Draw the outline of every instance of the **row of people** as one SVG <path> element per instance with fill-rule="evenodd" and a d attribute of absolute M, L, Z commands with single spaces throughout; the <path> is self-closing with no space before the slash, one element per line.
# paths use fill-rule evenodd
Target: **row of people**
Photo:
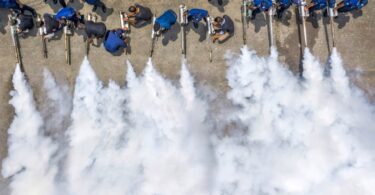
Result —
<path fill-rule="evenodd" d="M 321 0 L 312 0 L 309 4 L 305 6 L 305 11 L 309 12 L 310 15 L 313 16 L 315 15 L 315 11 L 322 10 L 326 10 L 328 6 L 328 8 L 332 8 L 335 12 L 342 13 L 348 12 L 361 9 L 368 3 L 368 0 L 344 0 L 336 5 L 336 0 Z M 252 14 L 251 15 L 251 19 L 255 19 L 256 15 L 262 12 L 268 12 L 274 5 L 272 0 L 251 0 L 246 9 L 251 10 Z M 299 0 L 276 0 L 276 10 L 277 18 L 281 19 L 285 11 L 293 4 L 299 6 L 305 1 Z M 326 17 L 326 12 L 324 14 Z"/>
<path fill-rule="evenodd" d="M 119 49 L 128 47 L 129 37 L 125 35 L 129 29 L 123 28 L 107 30 L 105 23 L 87 20 L 77 11 L 71 7 L 67 6 L 60 9 L 55 15 L 46 13 L 37 21 L 36 26 L 40 29 L 39 32 L 42 33 L 43 39 L 49 39 L 53 38 L 56 32 L 60 31 L 65 27 L 81 29 L 86 32 L 87 40 L 91 43 L 95 38 L 104 39 L 103 44 L 106 50 L 111 53 L 116 53 Z M 150 9 L 138 4 L 136 4 L 129 7 L 127 16 L 124 21 L 135 27 L 141 27 L 152 22 L 153 14 Z M 225 15 L 222 17 L 216 17 L 212 23 L 212 25 L 215 30 L 215 34 L 212 35 L 212 41 L 216 43 L 217 39 L 220 42 L 224 41 L 234 34 L 234 24 L 230 17 Z M 171 29 L 173 25 L 177 22 L 177 14 L 172 10 L 167 10 L 154 21 L 153 29 L 157 37 Z M 198 28 L 198 24 L 203 20 L 207 24 L 208 11 L 201 9 L 188 9 L 184 14 L 187 18 L 188 22 L 192 22 L 195 28 Z M 18 16 L 17 32 L 22 33 L 26 33 L 33 28 L 33 18 L 25 16 L 22 12 L 18 12 Z M 27 20 L 23 18 L 27 17 Z"/>

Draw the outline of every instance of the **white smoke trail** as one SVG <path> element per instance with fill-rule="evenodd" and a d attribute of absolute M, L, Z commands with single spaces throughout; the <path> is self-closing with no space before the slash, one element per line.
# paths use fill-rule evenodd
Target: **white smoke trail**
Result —
<path fill-rule="evenodd" d="M 12 98 L 13 103 L 17 99 L 28 99 L 29 115 L 37 116 L 36 131 L 42 131 L 43 125 L 53 121 L 63 125 L 65 116 L 71 112 L 71 126 L 66 130 L 69 143 L 69 148 L 59 150 L 64 152 L 58 180 L 55 179 L 56 169 L 47 164 L 55 147 L 38 148 L 14 161 L 9 160 L 23 150 L 9 149 L 9 158 L 4 164 L 18 168 L 3 168 L 3 175 L 12 175 L 29 156 L 47 149 L 48 160 L 40 165 L 40 170 L 48 170 L 51 176 L 33 174 L 34 181 L 19 179 L 19 175 L 26 174 L 28 169 L 13 177 L 12 189 L 21 190 L 18 185 L 37 184 L 60 190 L 49 194 L 77 195 L 96 194 L 178 195 L 193 194 L 203 195 L 284 194 L 351 194 L 374 194 L 372 188 L 375 184 L 375 137 L 374 106 L 368 103 L 362 92 L 351 84 L 345 73 L 340 55 L 334 49 L 331 59 L 331 73 L 329 77 L 325 77 L 320 63 L 309 51 L 305 50 L 303 78 L 296 77 L 282 64 L 277 61 L 277 53 L 274 48 L 270 57 L 259 57 L 253 52 L 243 47 L 241 56 L 229 55 L 227 79 L 231 88 L 226 99 L 232 103 L 232 107 L 212 105 L 211 101 L 197 94 L 194 79 L 183 62 L 179 86 L 174 85 L 155 70 L 150 59 L 141 77 L 135 74 L 132 66 L 128 61 L 127 84 L 123 89 L 111 80 L 106 87 L 97 78 L 87 59 L 83 61 L 76 83 L 72 104 L 49 74 L 45 71 L 45 88 L 49 100 L 56 105 L 49 106 L 57 111 L 55 116 L 44 117 L 44 123 L 35 107 L 30 90 Z M 49 140 L 39 135 L 31 139 L 36 146 Z M 8 132 L 17 131 L 22 127 L 12 125 Z M 16 104 L 12 104 L 16 107 L 17 121 L 27 121 L 18 115 Z M 15 81 L 15 89 L 20 88 Z M 45 127 L 57 128 L 58 125 Z M 10 141 L 10 149 L 14 141 Z"/>
<path fill-rule="evenodd" d="M 50 71 L 45 68 L 43 71 L 44 80 L 43 84 L 43 88 L 47 97 L 47 98 L 44 102 L 41 113 L 43 114 L 43 118 L 45 122 L 45 128 L 48 134 L 52 136 L 57 139 L 61 139 L 64 135 L 65 130 L 69 122 L 69 117 L 71 112 L 72 106 L 72 99 L 67 85 L 58 85 L 55 80 Z"/>
<path fill-rule="evenodd" d="M 374 138 L 374 109 L 362 96 L 355 95 L 348 85 L 347 78 L 343 73 L 340 59 L 335 51 L 332 57 L 332 71 L 333 79 L 325 79 L 319 62 L 312 56 L 308 50 L 305 52 L 304 65 L 305 70 L 304 75 L 305 81 L 298 80 L 273 57 L 269 58 L 259 58 L 252 52 L 248 52 L 245 47 L 240 58 L 234 57 L 230 58 L 228 77 L 231 90 L 228 96 L 240 109 L 232 118 L 236 117 L 247 127 L 245 135 L 223 139 L 217 148 L 217 153 L 219 157 L 219 181 L 217 194 L 373 194 L 373 190 L 370 186 L 375 186 L 374 167 L 374 146 L 369 140 Z M 343 93 L 351 97 L 349 101 L 344 101 Z"/>
<path fill-rule="evenodd" d="M 3 162 L 3 166 L 2 173 L 4 177 L 10 177 L 11 179 L 10 187 L 12 195 L 23 195 L 26 193 L 32 195 L 45 195 L 56 194 L 54 182 L 57 169 L 55 166 L 50 164 L 51 157 L 56 151 L 56 146 L 52 143 L 50 139 L 43 136 L 43 121 L 40 114 L 36 109 L 31 90 L 27 83 L 23 74 L 20 69 L 19 65 L 17 65 L 13 78 L 14 91 L 11 92 L 12 99 L 10 100 L 10 104 L 15 108 L 15 117 L 8 131 L 9 135 L 8 140 L 8 156 Z"/>

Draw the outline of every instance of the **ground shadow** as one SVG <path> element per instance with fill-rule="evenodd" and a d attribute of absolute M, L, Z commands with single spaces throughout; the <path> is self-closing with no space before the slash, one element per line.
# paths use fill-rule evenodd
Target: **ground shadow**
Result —
<path fill-rule="evenodd" d="M 0 31 L 2 34 L 6 34 L 6 29 L 5 29 L 8 24 L 8 13 L 9 13 L 8 9 L 6 9 L 0 8 Z"/>
<path fill-rule="evenodd" d="M 207 24 L 203 24 L 201 21 L 198 26 L 198 28 L 195 28 L 193 24 L 194 23 L 188 23 L 190 24 L 185 27 L 186 31 L 186 33 L 190 32 L 190 30 L 191 30 L 200 35 L 199 40 L 199 42 L 204 42 L 202 41 L 206 40 L 207 36 Z"/>
<path fill-rule="evenodd" d="M 321 13 L 317 13 L 313 12 L 311 13 L 310 13 L 309 17 L 307 17 L 306 21 L 310 23 L 311 23 L 314 28 L 319 28 L 319 24 L 318 21 L 322 18 L 322 14 Z"/>
<path fill-rule="evenodd" d="M 281 23 L 286 26 L 290 26 L 290 22 L 289 21 L 291 20 L 292 16 L 292 12 L 288 10 L 286 10 L 283 14 L 281 18 L 280 19 L 276 17 L 275 18 L 276 21 Z"/>
<path fill-rule="evenodd" d="M 267 26 L 267 22 L 266 18 L 264 14 L 260 13 L 261 14 L 257 14 L 255 19 L 249 21 L 253 24 L 254 24 L 255 28 L 254 30 L 257 34 L 261 29 L 261 28 Z"/>
<path fill-rule="evenodd" d="M 163 34 L 162 44 L 165 46 L 170 42 L 168 41 L 176 41 L 178 37 L 179 32 L 181 31 L 181 27 L 179 23 L 176 23 L 171 27 L 172 28 L 164 33 Z"/>
<path fill-rule="evenodd" d="M 67 4 L 67 6 L 73 7 L 74 9 L 78 11 L 79 10 L 81 10 L 84 6 L 84 4 L 79 0 L 72 0 L 72 2 L 68 0 L 65 0 Z"/>
<path fill-rule="evenodd" d="M 113 8 L 107 8 L 106 13 L 105 13 L 101 10 L 102 9 L 98 7 L 95 12 L 96 14 L 100 16 L 102 21 L 106 21 L 108 16 L 113 15 L 111 14 L 115 11 L 114 10 Z"/>
<path fill-rule="evenodd" d="M 225 11 L 224 7 L 229 3 L 229 0 L 208 0 L 208 2 L 216 7 L 217 7 L 220 12 L 224 12 Z M 219 2 L 220 1 L 222 2 L 220 6 Z"/>
<path fill-rule="evenodd" d="M 338 28 L 341 29 L 350 21 L 350 17 L 349 14 L 345 13 L 339 13 L 337 17 L 335 17 L 335 21 L 338 25 Z M 363 16 L 363 11 L 361 10 L 354 10 L 348 13 L 352 14 L 353 19 L 356 19 L 362 16 Z"/>

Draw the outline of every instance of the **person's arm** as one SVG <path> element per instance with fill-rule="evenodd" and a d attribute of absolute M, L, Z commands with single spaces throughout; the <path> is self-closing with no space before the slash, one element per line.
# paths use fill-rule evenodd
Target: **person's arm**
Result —
<path fill-rule="evenodd" d="M 136 17 L 134 16 L 138 13 L 135 13 L 129 12 L 128 15 L 129 18 Z"/>
<path fill-rule="evenodd" d="M 224 41 L 230 37 L 230 33 L 228 32 L 226 32 L 218 38 L 219 42 L 223 42 Z"/>
<path fill-rule="evenodd" d="M 316 5 L 314 2 L 312 2 L 306 6 L 305 9 L 306 10 L 307 10 Z"/>
<path fill-rule="evenodd" d="M 215 43 L 217 39 L 218 40 L 222 35 L 219 33 L 214 33 L 216 34 L 212 35 L 212 42 Z"/>
<path fill-rule="evenodd" d="M 339 9 L 345 6 L 344 2 L 343 1 L 341 2 L 336 6 L 335 10 Z"/>

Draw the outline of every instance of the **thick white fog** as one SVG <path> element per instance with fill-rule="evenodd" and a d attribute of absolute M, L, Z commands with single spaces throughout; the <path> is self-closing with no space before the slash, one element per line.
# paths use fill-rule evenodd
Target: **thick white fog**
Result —
<path fill-rule="evenodd" d="M 31 89 L 18 65 L 13 77 L 14 88 L 10 104 L 15 108 L 15 115 L 8 132 L 8 155 L 3 162 L 2 176 L 10 179 L 10 192 L 15 195 L 118 195 L 248 195 L 330 195 L 334 194 L 347 195 L 375 194 L 375 106 L 368 102 L 363 92 L 351 83 L 345 72 L 340 54 L 334 49 L 328 64 L 322 64 L 309 51 L 305 51 L 303 77 L 294 75 L 287 66 L 277 60 L 277 53 L 274 49 L 270 57 L 260 57 L 253 51 L 243 47 L 240 54 L 227 54 L 227 79 L 230 88 L 225 97 L 220 97 L 215 100 L 206 96 L 208 87 L 197 86 L 185 63 L 181 65 L 180 80 L 178 84 L 166 79 L 154 69 L 150 59 L 142 75 L 137 76 L 133 70 L 131 63 L 127 62 L 126 86 L 120 86 L 111 80 L 106 87 L 97 77 L 88 60 L 84 58 L 71 96 L 66 86 L 57 84 L 49 70 L 44 71 L 44 101 L 38 111 Z"/>

